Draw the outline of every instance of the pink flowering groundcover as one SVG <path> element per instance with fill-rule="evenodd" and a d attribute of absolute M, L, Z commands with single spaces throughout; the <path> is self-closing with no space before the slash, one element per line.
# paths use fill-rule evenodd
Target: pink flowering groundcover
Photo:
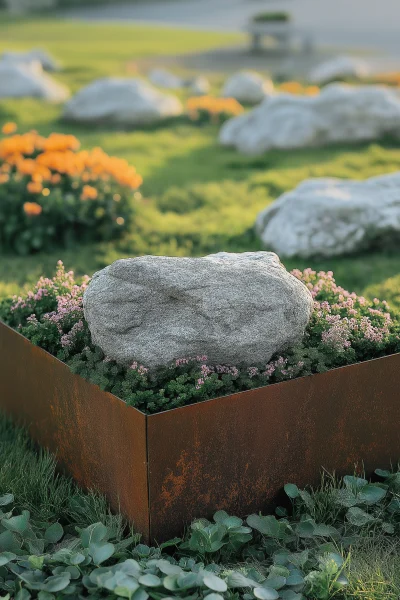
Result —
<path fill-rule="evenodd" d="M 112 360 L 93 344 L 83 312 L 83 294 L 90 280 L 88 276 L 76 280 L 72 271 L 67 272 L 60 261 L 55 276 L 51 279 L 42 277 L 26 295 L 5 300 L 0 304 L 0 318 L 31 341 L 66 363 L 76 373 L 145 413 L 150 414 L 213 398 L 288 380 L 400 352 L 400 317 L 384 300 L 364 298 L 337 285 L 332 272 L 316 272 L 310 269 L 292 271 L 293 275 L 306 285 L 314 298 L 314 310 L 302 342 L 282 355 L 273 357 L 269 363 L 247 367 L 239 365 L 211 365 L 205 355 L 178 358 L 167 367 L 152 371 L 137 362 L 127 365 L 121 365 Z"/>

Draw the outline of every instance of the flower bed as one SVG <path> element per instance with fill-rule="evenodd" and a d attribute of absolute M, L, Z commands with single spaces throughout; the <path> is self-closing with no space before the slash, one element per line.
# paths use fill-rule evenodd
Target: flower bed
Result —
<path fill-rule="evenodd" d="M 238 101 L 233 98 L 218 98 L 210 96 L 201 96 L 199 97 L 193 97 L 188 99 L 187 106 L 188 113 L 191 120 L 201 124 L 210 122 L 219 124 L 234 116 L 241 114 L 244 110 L 243 106 Z"/>
<path fill-rule="evenodd" d="M 25 295 L 3 301 L 0 305 L 0 318 L 34 343 L 64 362 L 76 373 L 145 413 L 150 414 L 221 396 L 280 382 L 395 353 L 400 351 L 400 319 L 397 313 L 391 311 L 387 303 L 376 299 L 371 301 L 338 287 L 332 273 L 294 270 L 293 274 L 309 288 L 314 299 L 314 311 L 301 344 L 279 356 L 275 356 L 267 365 L 256 365 L 245 368 L 240 365 L 211 365 L 204 356 L 178 358 L 168 367 L 150 372 L 146 366 L 134 362 L 130 365 L 117 364 L 92 343 L 89 329 L 83 315 L 82 297 L 89 280 L 89 276 L 76 283 L 73 272 L 66 272 L 60 261 L 54 279 L 41 278 L 33 289 Z"/>
<path fill-rule="evenodd" d="M 131 224 L 134 214 L 134 192 L 141 185 L 142 179 L 135 169 L 122 159 L 108 156 L 100 147 L 89 151 L 79 150 L 80 144 L 75 136 L 53 133 L 46 138 L 34 132 L 14 136 L 15 127 L 13 123 L 6 123 L 3 128 L 4 138 L 0 140 L 0 252 L 9 250 L 22 254 L 26 254 L 60 245 L 69 246 L 79 241 L 111 239 L 118 236 Z"/>

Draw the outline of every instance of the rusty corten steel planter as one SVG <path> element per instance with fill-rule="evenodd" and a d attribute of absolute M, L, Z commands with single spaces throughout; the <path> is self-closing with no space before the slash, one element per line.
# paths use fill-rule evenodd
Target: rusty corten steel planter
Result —
<path fill-rule="evenodd" d="M 60 464 L 85 488 L 96 488 L 105 494 L 115 510 L 121 510 L 135 525 L 146 541 L 159 542 L 181 533 L 184 525 L 196 517 L 212 515 L 215 510 L 224 509 L 232 514 L 244 515 L 271 507 L 285 482 L 292 482 L 301 486 L 318 483 L 322 467 L 339 474 L 352 473 L 356 463 L 370 474 L 377 467 L 388 467 L 400 458 L 400 353 L 319 374 L 215 399 L 149 416 L 75 375 L 61 362 L 0 322 L 0 407 L 18 421 L 27 425 L 33 438 L 56 454 Z"/>

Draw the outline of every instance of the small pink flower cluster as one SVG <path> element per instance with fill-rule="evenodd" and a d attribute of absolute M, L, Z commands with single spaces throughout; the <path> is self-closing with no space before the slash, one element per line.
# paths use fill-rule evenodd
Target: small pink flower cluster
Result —
<path fill-rule="evenodd" d="M 78 333 L 84 330 L 84 324 L 82 320 L 80 320 L 74 324 L 69 332 L 62 335 L 60 341 L 61 345 L 64 349 L 73 347 L 76 342 L 76 340 Z"/>
<path fill-rule="evenodd" d="M 304 361 L 299 361 L 294 365 L 288 366 L 288 359 L 281 356 L 277 360 L 269 362 L 265 367 L 265 370 L 261 370 L 256 367 L 250 367 L 247 369 L 247 373 L 250 378 L 258 377 L 269 378 L 273 375 L 281 375 L 288 379 L 295 377 L 300 371 L 304 365 Z"/>
<path fill-rule="evenodd" d="M 144 376 L 147 374 L 149 369 L 143 366 L 144 365 L 140 365 L 135 361 L 130 365 L 130 369 L 136 371 L 139 375 Z"/>
<path fill-rule="evenodd" d="M 336 284 L 332 272 L 322 272 L 317 273 L 310 268 L 304 271 L 295 270 L 291 273 L 302 281 L 310 291 L 314 299 L 314 318 L 322 329 L 321 340 L 324 345 L 337 352 L 343 352 L 350 348 L 355 340 L 364 340 L 378 345 L 384 343 L 390 334 L 393 323 L 389 310 L 388 302 L 374 298 L 372 302 L 363 297 L 345 290 Z"/>

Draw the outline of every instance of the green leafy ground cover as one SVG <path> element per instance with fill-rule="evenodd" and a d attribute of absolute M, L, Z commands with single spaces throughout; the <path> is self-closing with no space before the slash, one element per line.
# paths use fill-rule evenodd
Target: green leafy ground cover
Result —
<path fill-rule="evenodd" d="M 275 600 L 328 599 L 334 597 L 345 599 L 385 598 L 395 600 L 399 594 L 400 472 L 376 470 L 377 483 L 371 483 L 360 476 L 347 476 L 342 480 L 325 475 L 319 488 L 303 490 L 292 484 L 285 485 L 286 505 L 267 515 L 254 514 L 242 519 L 219 510 L 211 520 L 201 519 L 194 522 L 183 537 L 152 548 L 142 544 L 120 515 L 110 516 L 105 500 L 97 494 L 81 492 L 70 479 L 56 472 L 54 459 L 46 452 L 37 450 L 23 431 L 15 429 L 6 419 L 0 417 L 0 590 L 3 598 L 53 600 L 61 598 L 131 598 L 138 600 L 173 598 L 226 600 Z"/>
<path fill-rule="evenodd" d="M 220 250 L 239 251 L 260 249 L 251 227 L 259 210 L 305 178 L 316 176 L 335 176 L 361 179 L 397 170 L 400 163 L 398 144 L 387 141 L 383 143 L 285 152 L 270 152 L 259 158 L 244 157 L 229 149 L 219 147 L 217 141 L 218 127 L 211 125 L 200 127 L 182 123 L 141 131 L 96 129 L 67 125 L 59 120 L 62 108 L 27 99 L 0 103 L 0 121 L 16 120 L 22 133 L 33 128 L 45 135 L 55 131 L 76 134 L 85 149 L 100 145 L 109 154 L 128 159 L 144 177 L 143 198 L 139 203 L 136 223 L 119 243 L 101 243 L 24 258 L 13 255 L 3 256 L 0 262 L 0 296 L 18 293 L 22 286 L 35 282 L 42 274 L 51 275 L 58 258 L 79 274 L 91 273 L 118 258 L 143 254 L 202 255 Z M 13 20 L 2 17 L 0 21 L 0 51 L 7 48 L 24 49 L 41 44 L 63 62 L 65 69 L 57 77 L 74 91 L 100 76 L 131 74 L 133 61 L 140 71 L 141 59 L 154 57 L 154 65 L 158 55 L 196 52 L 223 45 L 229 45 L 241 40 L 241 36 L 200 32 L 185 32 L 144 26 L 94 25 L 45 19 Z M 400 262 L 398 253 L 392 249 L 377 249 L 367 255 L 311 261 L 293 260 L 285 262 L 288 268 L 333 270 L 339 285 L 370 297 L 376 296 L 400 306 Z M 211 76 L 214 92 L 218 91 L 225 75 L 219 72 Z"/>

